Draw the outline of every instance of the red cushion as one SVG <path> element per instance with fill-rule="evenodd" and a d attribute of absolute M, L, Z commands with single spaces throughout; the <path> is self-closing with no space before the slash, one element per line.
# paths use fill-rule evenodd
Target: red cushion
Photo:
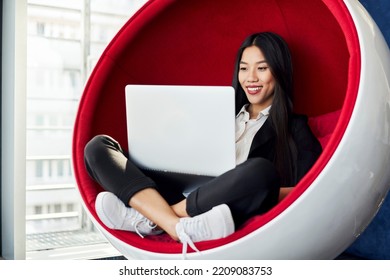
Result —
<path fill-rule="evenodd" d="M 277 216 L 296 200 L 310 185 L 331 157 L 346 128 L 353 108 L 359 82 L 360 64 L 359 42 L 353 22 L 343 0 L 302 0 L 298 1 L 284 0 L 248 0 L 244 1 L 206 0 L 149 0 L 145 6 L 123 27 L 105 51 L 96 66 L 84 90 L 74 128 L 73 147 L 73 162 L 75 175 L 81 196 L 91 214 L 96 217 L 94 203 L 96 194 L 103 189 L 90 179 L 84 167 L 83 152 L 86 143 L 96 134 L 104 133 L 114 136 L 125 148 L 127 144 L 124 93 L 125 85 L 130 83 L 151 84 L 220 85 L 231 85 L 235 54 L 242 40 L 251 33 L 263 31 L 274 31 L 283 36 L 291 48 L 294 65 L 295 94 L 294 99 L 295 111 L 314 117 L 339 110 L 340 116 L 335 130 L 322 155 L 315 165 L 296 187 L 293 192 L 273 209 L 261 217 L 255 217 L 229 237 L 212 241 L 201 242 L 196 246 L 201 250 L 218 246 L 234 241 L 262 226 Z M 135 247 L 149 251 L 164 253 L 181 253 L 181 245 L 163 236 L 143 239 L 132 233 L 106 229 L 115 237 Z M 313 127 L 317 127 L 320 134 L 328 130 L 327 121 L 320 121 L 321 118 L 336 120 L 334 115 L 311 120 Z M 330 134 L 324 133 L 322 142 L 324 146 L 329 139 Z"/>
<path fill-rule="evenodd" d="M 325 148 L 330 139 L 335 128 L 341 113 L 341 110 L 336 110 L 338 111 L 328 113 L 317 117 L 313 117 L 309 118 L 309 125 L 311 128 L 314 134 L 320 142 L 322 147 Z"/>

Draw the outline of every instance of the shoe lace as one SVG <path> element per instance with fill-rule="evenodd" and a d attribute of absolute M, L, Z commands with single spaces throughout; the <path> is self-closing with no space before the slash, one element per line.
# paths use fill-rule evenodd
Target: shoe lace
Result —
<path fill-rule="evenodd" d="M 134 227 L 136 233 L 142 238 L 146 237 L 145 236 L 141 231 L 146 230 L 141 228 L 145 226 L 150 230 L 152 230 L 156 228 L 157 226 L 156 224 L 152 222 L 141 214 L 140 213 L 136 213 L 136 215 L 133 220 L 132 223 Z"/>
<path fill-rule="evenodd" d="M 183 259 L 186 259 L 187 253 L 187 249 L 189 245 L 195 252 L 201 253 L 196 247 L 193 242 L 190 236 L 186 233 L 184 228 L 182 224 L 179 222 L 176 226 L 176 232 L 178 236 L 179 239 L 183 245 L 182 251 Z"/>

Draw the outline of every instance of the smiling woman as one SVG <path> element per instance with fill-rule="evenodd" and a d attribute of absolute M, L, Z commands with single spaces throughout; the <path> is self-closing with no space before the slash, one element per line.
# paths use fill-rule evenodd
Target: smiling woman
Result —
<path fill-rule="evenodd" d="M 321 146 L 309 128 L 306 117 L 293 114 L 288 89 L 292 89 L 291 78 L 279 77 L 281 73 L 292 77 L 290 61 L 290 53 L 286 44 L 279 35 L 269 32 L 263 32 L 249 36 L 241 47 L 237 57 L 237 65 L 234 81 L 238 79 L 243 59 L 250 69 L 248 79 L 240 79 L 240 86 L 235 86 L 237 100 L 242 100 L 246 102 L 237 115 L 236 139 L 240 162 L 221 174 L 204 178 L 196 173 L 180 174 L 165 171 L 168 165 L 161 164 L 164 171 L 153 171 L 140 167 L 134 159 L 134 146 L 130 144 L 128 153 L 124 152 L 117 141 L 106 135 L 95 136 L 87 144 L 85 150 L 85 162 L 89 175 L 107 191 L 98 194 L 95 205 L 98 216 L 108 228 L 138 232 L 138 228 L 145 223 L 164 230 L 170 237 L 183 243 L 185 249 L 187 241 L 194 248 L 191 242 L 220 239 L 233 233 L 234 226 L 239 227 L 251 217 L 268 212 L 278 201 L 279 187 L 292 187 L 303 177 L 312 166 L 321 152 Z M 251 57 L 253 46 L 247 46 L 247 41 L 254 42 L 256 50 L 265 49 L 266 59 L 270 61 L 269 81 L 260 83 L 258 76 L 250 73 L 257 73 L 258 51 Z M 197 158 L 188 156 L 188 150 L 178 154 L 175 149 L 167 160 L 155 154 L 159 161 L 168 161 L 172 158 L 176 161 L 183 159 L 201 164 L 209 160 L 206 156 Z M 229 111 L 229 115 L 213 119 L 233 125 L 233 114 Z M 256 115 L 256 120 L 250 122 L 248 111 L 253 111 L 263 107 L 268 106 Z M 196 182 L 198 176 L 202 182 L 185 197 L 183 193 Z M 256 80 L 260 90 L 248 94 L 248 88 Z M 126 109 L 131 110 L 131 103 L 126 99 Z M 192 151 L 198 147 L 196 143 L 187 148 Z M 213 112 L 206 115 L 211 116 L 218 112 L 213 104 Z M 210 121 L 200 126 L 210 126 L 216 128 Z M 149 229 L 142 235 L 155 235 Z M 138 104 L 142 107 L 152 106 L 150 101 L 146 104 Z M 230 149 L 225 149 L 223 154 L 229 154 Z M 207 149 L 201 146 L 199 154 Z M 190 100 L 190 93 L 186 93 L 186 99 Z M 131 123 L 128 123 L 128 130 L 132 131 Z M 221 139 L 220 146 L 224 143 L 227 139 Z M 128 132 L 129 138 L 133 138 L 133 134 Z M 161 91 L 158 96 L 166 97 Z M 213 136 L 198 132 L 203 136 Z M 171 142 L 181 142 L 179 138 Z M 215 95 L 210 89 L 209 95 Z M 146 135 L 144 141 L 150 140 Z M 155 147 L 161 143 L 153 143 Z M 220 100 L 219 105 L 225 101 Z"/>

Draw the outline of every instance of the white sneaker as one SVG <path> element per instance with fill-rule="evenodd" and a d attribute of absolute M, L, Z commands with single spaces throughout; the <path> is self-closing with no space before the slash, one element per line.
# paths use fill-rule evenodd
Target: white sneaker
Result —
<path fill-rule="evenodd" d="M 155 235 L 159 234 L 163 232 L 163 230 L 157 229 L 155 224 L 151 221 L 145 217 L 136 210 L 132 208 L 126 206 L 117 196 L 110 192 L 100 192 L 97 196 L 95 203 L 96 212 L 101 221 L 109 228 L 128 231 L 135 232 L 142 237 L 146 235 Z"/>
<path fill-rule="evenodd" d="M 176 226 L 176 232 L 180 240 L 183 244 L 183 256 L 186 257 L 187 247 L 188 244 L 195 251 L 200 252 L 195 246 L 193 242 L 217 239 L 225 237 L 233 233 L 235 229 L 234 222 L 229 208 L 226 204 L 222 204 L 213 208 L 207 212 L 197 216 L 188 218 L 181 218 L 179 222 Z"/>

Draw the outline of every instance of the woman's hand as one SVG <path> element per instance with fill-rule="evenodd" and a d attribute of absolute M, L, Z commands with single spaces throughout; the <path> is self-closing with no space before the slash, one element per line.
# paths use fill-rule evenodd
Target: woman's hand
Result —
<path fill-rule="evenodd" d="M 294 188 L 292 187 L 281 187 L 280 189 L 279 198 L 279 202 L 283 200 L 291 191 Z"/>

